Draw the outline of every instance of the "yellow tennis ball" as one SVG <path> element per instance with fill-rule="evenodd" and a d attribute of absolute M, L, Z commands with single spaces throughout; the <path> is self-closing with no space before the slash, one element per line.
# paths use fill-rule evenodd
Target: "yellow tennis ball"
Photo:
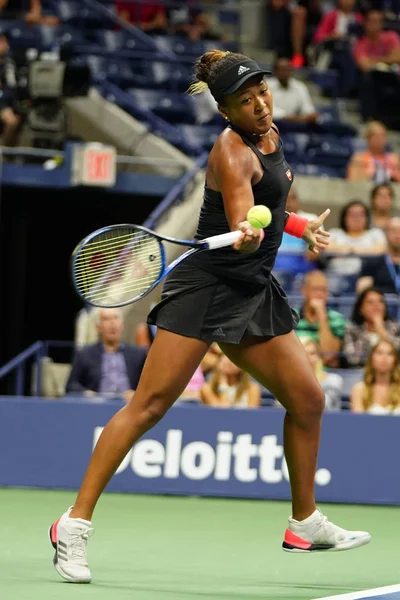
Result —
<path fill-rule="evenodd" d="M 256 205 L 249 210 L 247 214 L 247 220 L 252 227 L 259 229 L 266 227 L 270 224 L 272 219 L 272 215 L 270 210 L 267 206 L 261 205 Z"/>

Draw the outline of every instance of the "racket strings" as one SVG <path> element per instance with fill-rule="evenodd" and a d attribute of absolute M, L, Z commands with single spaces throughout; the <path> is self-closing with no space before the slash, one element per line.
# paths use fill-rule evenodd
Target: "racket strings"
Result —
<path fill-rule="evenodd" d="M 75 258 L 75 284 L 84 298 L 97 304 L 106 306 L 111 299 L 115 302 L 123 302 L 134 296 L 138 296 L 146 290 L 157 281 L 163 266 L 162 250 L 159 241 L 148 233 L 138 230 L 124 228 L 101 233 L 83 247 Z"/>

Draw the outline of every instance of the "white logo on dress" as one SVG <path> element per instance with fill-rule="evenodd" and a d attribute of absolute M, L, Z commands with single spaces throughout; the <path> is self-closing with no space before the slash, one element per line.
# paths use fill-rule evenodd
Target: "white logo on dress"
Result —
<path fill-rule="evenodd" d="M 241 65 L 238 70 L 238 75 L 240 75 L 250 70 L 250 69 L 251 68 L 247 67 Z"/>
<path fill-rule="evenodd" d="M 216 335 L 220 336 L 225 337 L 225 335 L 222 328 L 220 327 L 218 328 L 212 332 L 212 335 Z"/>

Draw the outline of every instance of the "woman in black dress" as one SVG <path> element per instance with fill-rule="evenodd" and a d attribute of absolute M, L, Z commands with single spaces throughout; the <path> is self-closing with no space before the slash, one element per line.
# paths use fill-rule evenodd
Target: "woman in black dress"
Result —
<path fill-rule="evenodd" d="M 234 247 L 196 254 L 179 265 L 166 280 L 161 301 L 149 314 L 149 323 L 157 325 L 157 333 L 148 355 L 134 399 L 114 416 L 104 430 L 96 446 L 74 507 L 65 513 L 50 529 L 50 537 L 56 552 L 54 563 L 59 574 L 70 581 L 83 582 L 92 579 L 86 557 L 86 541 L 92 530 L 90 519 L 99 496 L 133 444 L 163 417 L 184 389 L 211 343 L 216 341 L 229 358 L 270 390 L 286 409 L 284 429 L 284 445 L 292 492 L 292 514 L 284 536 L 283 549 L 291 551 L 342 550 L 365 544 L 371 539 L 367 532 L 349 532 L 334 525 L 315 508 L 314 482 L 324 401 L 324 394 L 316 379 L 304 349 L 294 332 L 297 320 L 289 305 L 285 294 L 271 273 L 284 230 L 304 239 L 313 251 L 326 247 L 329 235 L 320 228 L 329 210 L 310 223 L 294 214 L 285 214 L 285 203 L 294 176 L 285 159 L 279 133 L 272 120 L 273 101 L 265 79 L 266 72 L 247 56 L 214 50 L 204 54 L 196 63 L 197 82 L 190 88 L 193 94 L 208 86 L 228 124 L 216 142 L 209 157 L 204 198 L 197 234 L 200 238 L 239 229 L 243 234 Z M 264 231 L 253 229 L 246 220 L 247 211 L 255 204 L 266 204 L 272 212 L 272 222 Z"/>

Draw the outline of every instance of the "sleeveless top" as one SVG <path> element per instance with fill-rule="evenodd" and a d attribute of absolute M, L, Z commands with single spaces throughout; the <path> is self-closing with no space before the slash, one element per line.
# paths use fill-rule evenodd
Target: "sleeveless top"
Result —
<path fill-rule="evenodd" d="M 231 247 L 197 253 L 188 259 L 194 265 L 225 280 L 232 282 L 244 282 L 258 287 L 265 286 L 270 276 L 281 241 L 285 222 L 285 211 L 286 201 L 293 179 L 293 173 L 284 156 L 282 140 L 279 138 L 279 149 L 264 156 L 248 136 L 234 125 L 230 123 L 229 127 L 239 134 L 245 144 L 256 154 L 263 168 L 263 175 L 260 181 L 252 187 L 255 205 L 259 204 L 266 205 L 271 210 L 272 216 L 271 224 L 265 228 L 265 236 L 257 252 L 244 254 L 237 251 Z M 225 233 L 230 230 L 225 214 L 222 194 L 209 188 L 205 185 L 204 197 L 195 238 L 200 239 L 219 234 Z"/>

